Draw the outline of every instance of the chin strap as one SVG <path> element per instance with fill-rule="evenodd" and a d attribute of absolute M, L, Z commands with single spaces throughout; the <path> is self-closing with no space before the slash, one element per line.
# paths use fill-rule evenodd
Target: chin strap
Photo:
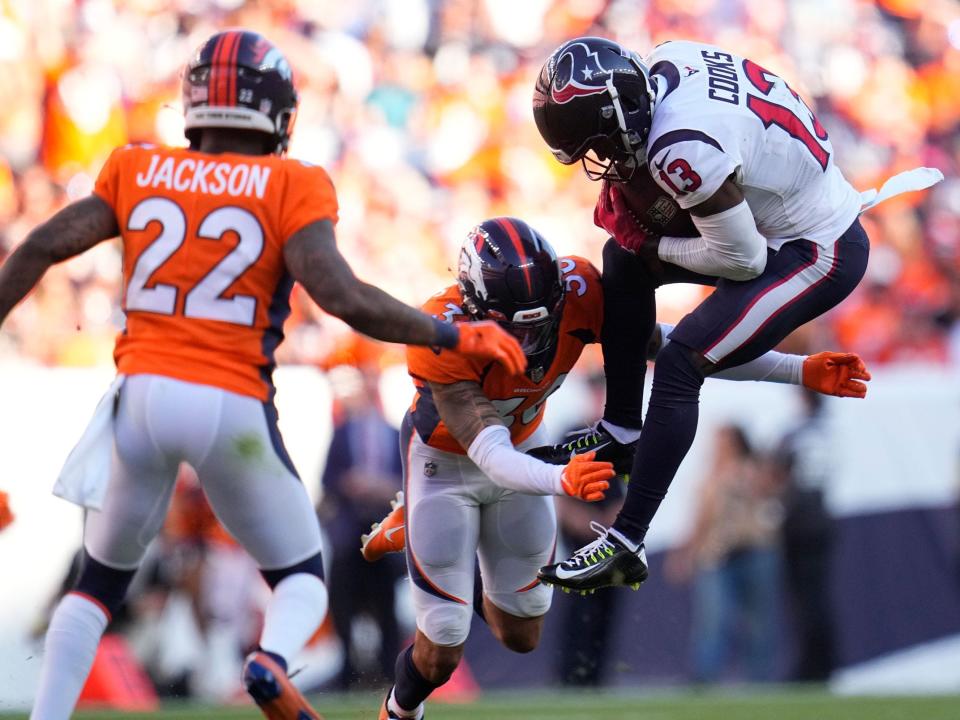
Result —
<path fill-rule="evenodd" d="M 613 82 L 612 75 L 606 79 L 606 87 L 611 97 L 614 110 L 616 114 L 620 131 L 620 136 L 626 151 L 629 155 L 633 155 L 634 151 L 628 137 L 628 131 L 625 118 L 619 98 L 619 93 Z"/>

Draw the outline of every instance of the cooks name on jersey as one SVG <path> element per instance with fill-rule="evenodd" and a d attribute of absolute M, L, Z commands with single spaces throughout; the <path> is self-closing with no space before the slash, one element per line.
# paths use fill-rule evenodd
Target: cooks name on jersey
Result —
<path fill-rule="evenodd" d="M 704 50 L 700 53 L 707 66 L 709 98 L 715 100 L 737 105 L 739 104 L 739 90 L 738 77 L 733 58 L 730 54 L 717 51 L 711 52 Z"/>
<path fill-rule="evenodd" d="M 256 164 L 230 163 L 219 160 L 165 157 L 156 154 L 151 156 L 151 161 L 147 171 L 138 173 L 136 177 L 136 184 L 141 187 L 161 188 L 183 192 L 197 192 L 213 195 L 227 194 L 234 197 L 243 196 L 247 197 L 256 196 L 259 200 L 264 197 L 271 171 L 270 167 Z"/>

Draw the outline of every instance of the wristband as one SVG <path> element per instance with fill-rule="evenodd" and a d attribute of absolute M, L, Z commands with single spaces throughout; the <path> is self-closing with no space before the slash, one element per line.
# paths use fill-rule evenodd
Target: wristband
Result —
<path fill-rule="evenodd" d="M 460 339 L 460 331 L 455 325 L 435 319 L 436 339 L 435 345 L 443 348 L 452 349 L 456 347 Z"/>

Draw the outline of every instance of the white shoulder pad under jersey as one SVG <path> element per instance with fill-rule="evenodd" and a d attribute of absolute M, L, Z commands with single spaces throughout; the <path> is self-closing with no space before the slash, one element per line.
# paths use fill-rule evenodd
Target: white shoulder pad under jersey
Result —
<path fill-rule="evenodd" d="M 775 250 L 787 241 L 804 238 L 825 246 L 833 243 L 853 222 L 860 207 L 859 194 L 843 177 L 833 161 L 833 148 L 823 127 L 800 97 L 782 79 L 745 58 L 706 44 L 678 41 L 661 44 L 645 59 L 659 87 L 647 149 L 647 158 L 652 178 L 686 210 L 709 199 L 730 175 L 742 190 L 761 232 Z"/>

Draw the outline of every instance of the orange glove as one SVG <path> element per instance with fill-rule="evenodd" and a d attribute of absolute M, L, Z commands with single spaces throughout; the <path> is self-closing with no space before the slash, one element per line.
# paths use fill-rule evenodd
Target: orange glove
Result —
<path fill-rule="evenodd" d="M 864 398 L 868 387 L 860 380 L 870 380 L 871 376 L 861 358 L 856 353 L 841 353 L 826 351 L 809 356 L 804 360 L 802 368 L 802 380 L 805 387 L 820 393 L 842 397 Z"/>
<path fill-rule="evenodd" d="M 467 356 L 483 360 L 494 360 L 502 364 L 511 376 L 520 375 L 526 370 L 527 360 L 517 340 L 493 321 L 458 323 L 459 340 L 454 350 Z"/>
<path fill-rule="evenodd" d="M 9 506 L 9 498 L 6 492 L 0 491 L 0 530 L 2 530 L 12 523 L 14 519 L 14 516 Z"/>
<path fill-rule="evenodd" d="M 564 491 L 567 495 L 589 502 L 594 502 L 604 499 L 606 490 L 610 487 L 608 480 L 614 477 L 615 472 L 611 463 L 594 461 L 596 454 L 595 450 L 587 453 L 573 456 L 562 472 L 561 477 L 561 484 Z"/>

